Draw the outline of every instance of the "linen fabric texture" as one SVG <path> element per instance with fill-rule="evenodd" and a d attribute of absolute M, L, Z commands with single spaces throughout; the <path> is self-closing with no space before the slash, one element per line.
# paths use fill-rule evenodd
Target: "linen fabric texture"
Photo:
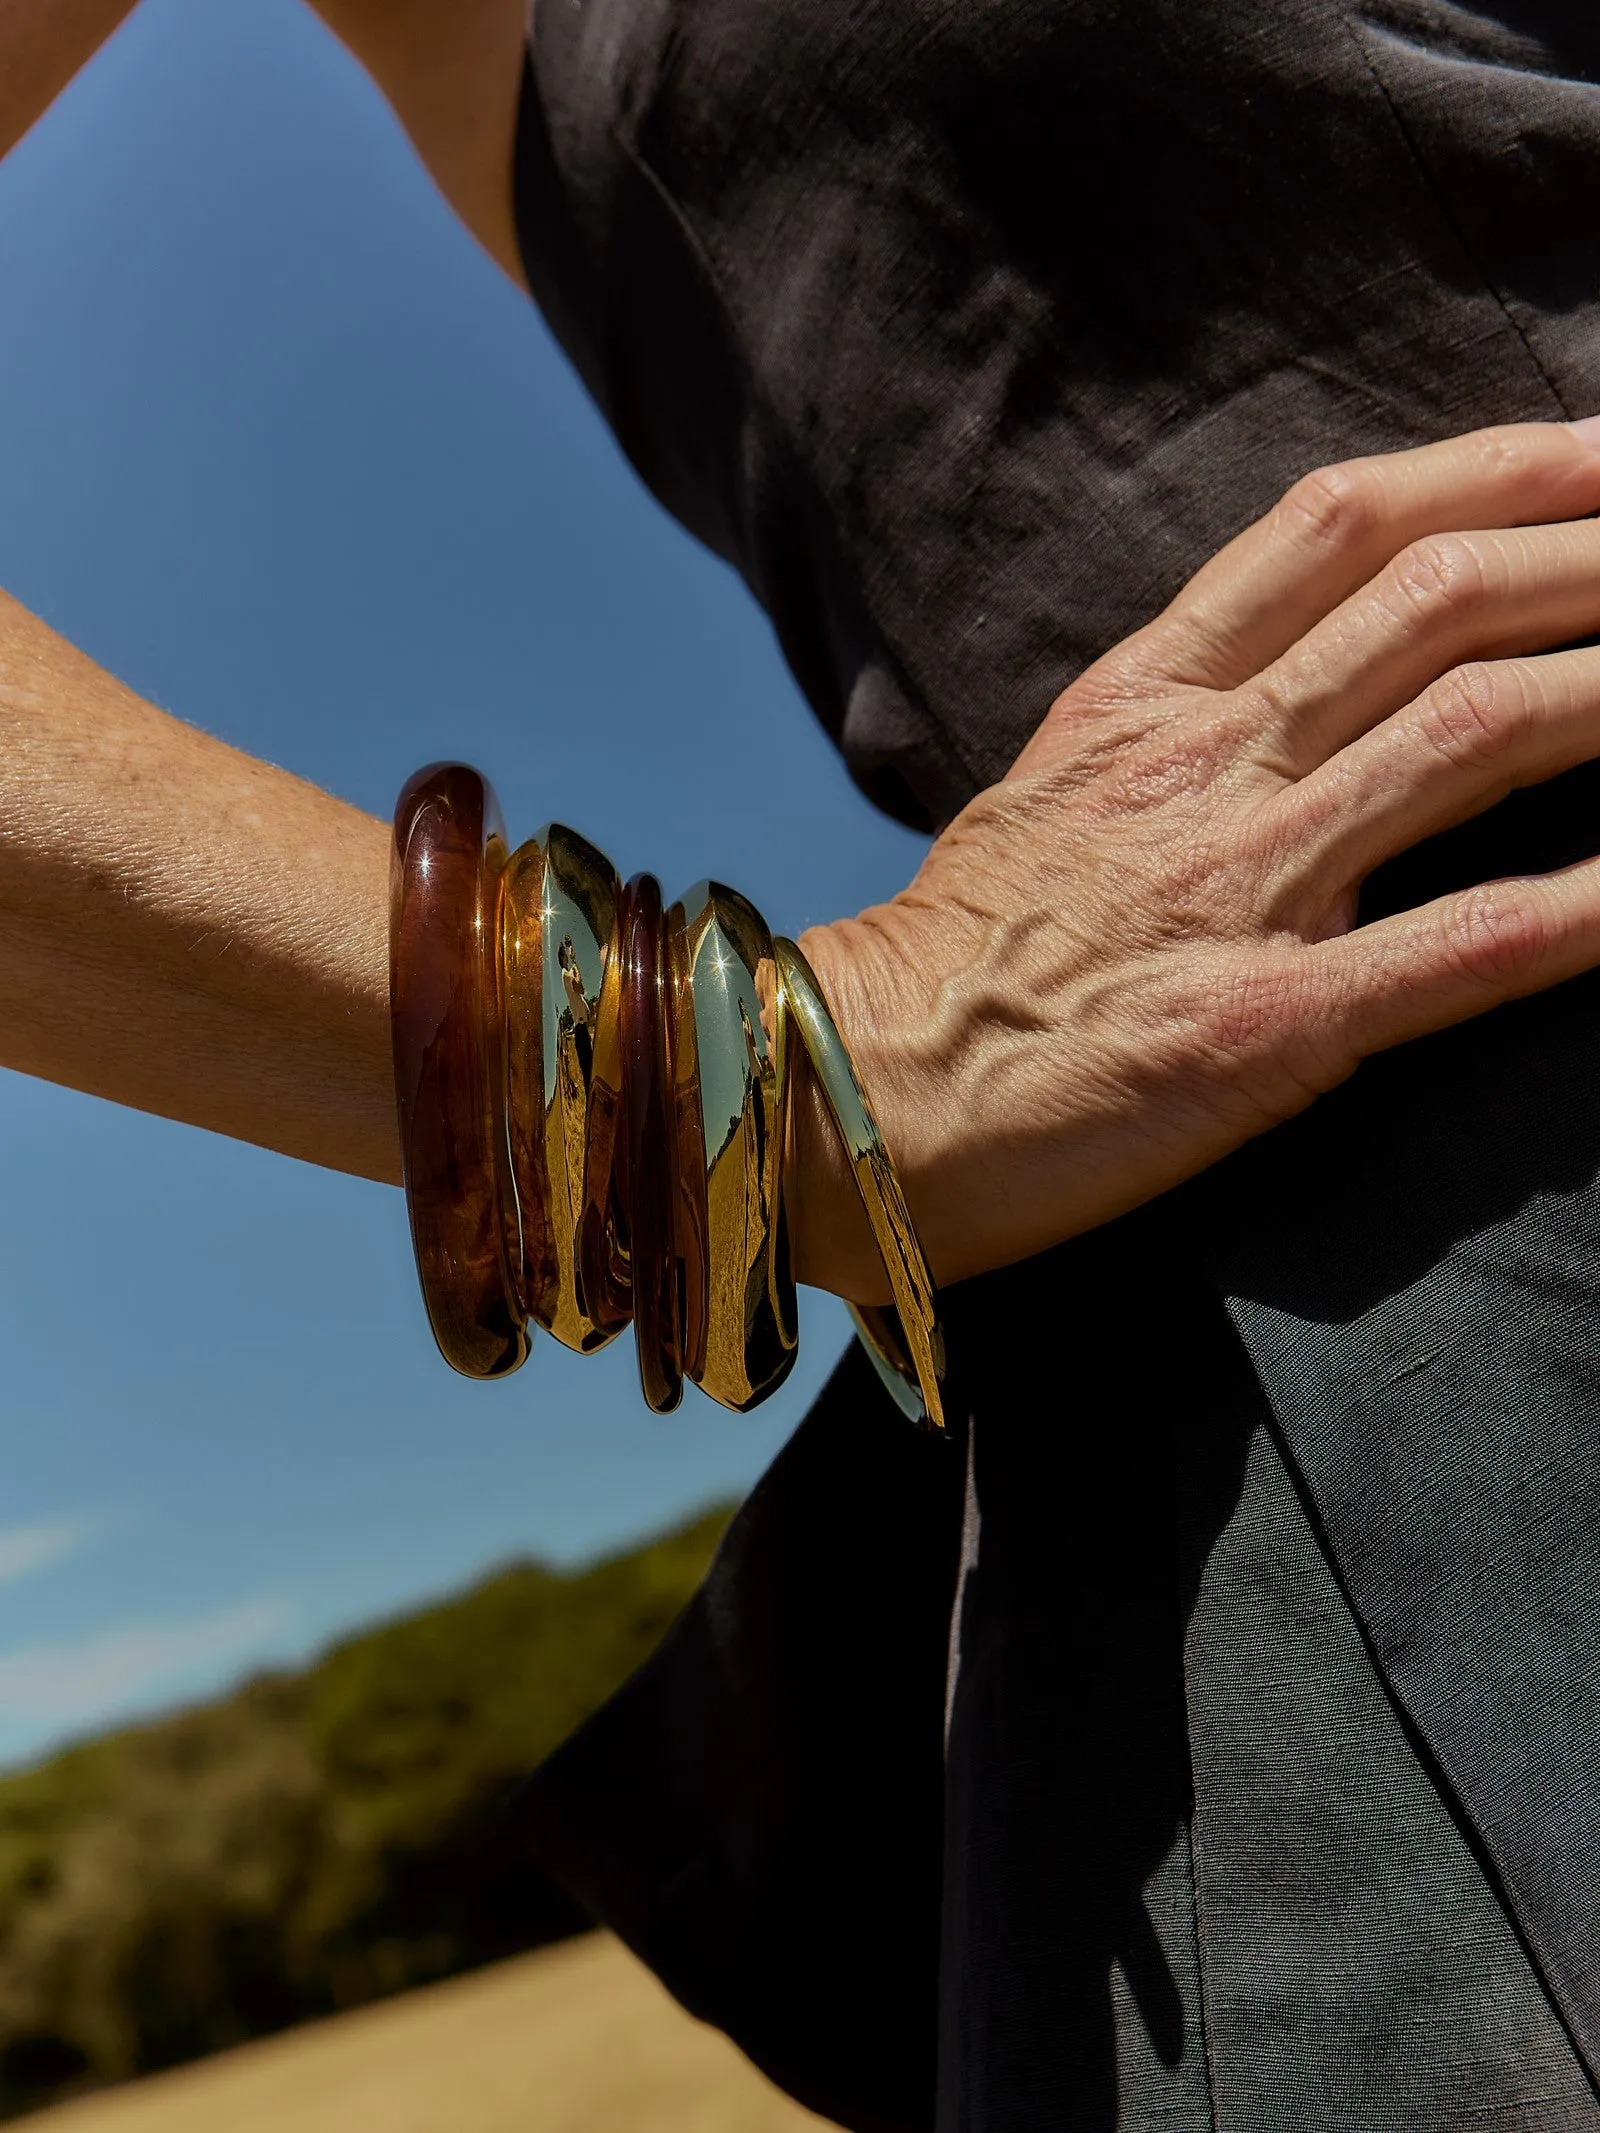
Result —
<path fill-rule="evenodd" d="M 1599 2128 L 1600 2024 L 1600 989 L 1589 978 L 1369 1065 L 1311 1112 L 1149 1210 L 946 1298 L 957 1444 L 913 1437 L 854 1354 L 738 1518 L 706 1585 L 654 1661 L 527 1786 L 517 1838 L 793 2094 L 859 2133 L 1229 2132 Z M 667 506 L 746 577 L 814 708 L 867 793 L 909 822 L 939 824 L 1009 764 L 1055 695 L 1312 465 L 1498 422 L 1600 410 L 1600 9 L 1567 0 L 539 0 L 517 151 L 520 229 L 534 292 L 641 474 Z M 1432 844 L 1369 885 L 1369 913 L 1497 872 L 1559 864 L 1600 844 L 1600 778 L 1582 771 Z"/>

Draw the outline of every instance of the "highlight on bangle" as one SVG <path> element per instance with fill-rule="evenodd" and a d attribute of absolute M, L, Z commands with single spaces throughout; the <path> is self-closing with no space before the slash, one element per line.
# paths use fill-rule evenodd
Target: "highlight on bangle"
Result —
<path fill-rule="evenodd" d="M 686 1376 L 721 1405 L 745 1412 L 774 1392 L 794 1366 L 799 1336 L 783 1188 L 791 1112 L 801 1077 L 811 1075 L 841 1142 L 885 1267 L 895 1307 L 850 1307 L 869 1357 L 903 1413 L 924 1428 L 941 1430 L 944 1358 L 931 1277 L 891 1158 L 845 1044 L 804 955 L 735 890 L 706 881 L 667 907 L 653 875 L 622 881 L 609 859 L 575 831 L 551 823 L 512 852 L 491 786 L 468 765 L 435 764 L 408 780 L 395 809 L 390 908 L 391 1032 L 406 1195 L 424 1303 L 442 1356 L 468 1377 L 501 1377 L 526 1361 L 534 1325 L 579 1352 L 594 1352 L 632 1323 L 644 1398 L 657 1413 L 677 1407 Z"/>

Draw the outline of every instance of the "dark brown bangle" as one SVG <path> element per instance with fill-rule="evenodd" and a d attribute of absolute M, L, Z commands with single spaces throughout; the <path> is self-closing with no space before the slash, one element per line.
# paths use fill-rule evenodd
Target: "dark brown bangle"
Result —
<path fill-rule="evenodd" d="M 392 1046 L 404 1177 L 413 1239 L 426 1308 L 441 1352 L 455 1369 L 472 1377 L 495 1377 L 521 1366 L 530 1345 L 507 1257 L 506 1230 L 515 1220 L 504 1143 L 504 1039 L 500 996 L 499 902 L 507 846 L 496 797 L 482 776 L 465 765 L 429 765 L 409 780 L 396 807 L 391 865 L 390 964 Z"/>
<path fill-rule="evenodd" d="M 658 1413 L 677 1407 L 683 1386 L 683 1303 L 676 1226 L 678 1171 L 672 1097 L 672 1022 L 661 891 L 655 876 L 635 875 L 624 887 L 619 914 L 622 976 L 621 1025 L 621 1103 L 616 1152 L 619 1187 L 631 1269 L 633 1314 L 641 1384 L 647 1404 Z"/>

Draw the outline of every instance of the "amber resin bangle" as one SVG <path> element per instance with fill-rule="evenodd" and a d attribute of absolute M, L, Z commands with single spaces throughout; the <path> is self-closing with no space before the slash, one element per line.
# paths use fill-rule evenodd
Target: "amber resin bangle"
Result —
<path fill-rule="evenodd" d="M 426 1308 L 440 1351 L 455 1369 L 473 1377 L 495 1377 L 517 1368 L 527 1355 L 527 1333 L 507 1252 L 508 1219 L 513 1219 L 504 1130 L 504 1022 L 499 994 L 499 901 L 507 846 L 494 794 L 479 774 L 463 764 L 427 766 L 408 782 L 396 807 L 391 864 L 391 1030 L 402 1159 L 413 1241 Z"/>

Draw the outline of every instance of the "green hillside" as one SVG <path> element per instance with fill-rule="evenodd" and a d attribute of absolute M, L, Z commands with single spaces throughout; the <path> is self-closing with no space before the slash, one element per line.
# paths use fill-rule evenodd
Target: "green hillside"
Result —
<path fill-rule="evenodd" d="M 508 1790 L 640 1664 L 695 1588 L 729 1515 L 721 1508 L 640 1549 L 566 1576 L 528 1563 L 505 1568 L 461 1596 L 341 1643 L 303 1673 L 259 1676 L 223 1700 L 67 1750 L 34 1769 L 0 1778 L 0 2115 L 11 2115 L 78 2089 L 163 2067 L 318 2014 L 348 2007 L 558 1937 L 584 1921 L 532 1870 L 509 1863 L 498 1817 Z"/>

